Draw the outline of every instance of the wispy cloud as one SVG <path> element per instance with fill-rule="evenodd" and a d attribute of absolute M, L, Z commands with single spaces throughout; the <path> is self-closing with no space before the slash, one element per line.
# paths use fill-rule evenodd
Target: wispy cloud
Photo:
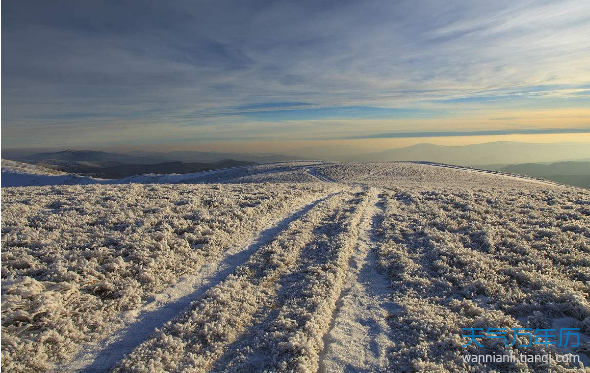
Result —
<path fill-rule="evenodd" d="M 490 136 L 536 134 L 583 134 L 590 133 L 590 128 L 543 128 L 541 129 L 524 129 L 502 130 L 461 131 L 446 131 L 428 132 L 430 131 L 412 132 L 381 133 L 366 135 L 360 135 L 346 138 L 349 139 L 368 139 L 391 138 L 414 138 L 418 137 L 422 138 L 433 137 L 475 136 Z"/>
<path fill-rule="evenodd" d="M 102 135 L 104 143 L 117 133 L 133 133 L 141 123 L 163 142 L 171 139 L 165 134 L 190 133 L 199 139 L 233 135 L 223 131 L 229 127 L 252 138 L 268 129 L 268 122 L 289 121 L 314 134 L 313 120 L 348 118 L 384 119 L 465 117 L 470 110 L 489 118 L 483 111 L 489 108 L 496 118 L 513 117 L 499 112 L 501 105 L 512 111 L 517 109 L 589 107 L 590 69 L 590 3 L 586 0 L 538 0 L 479 2 L 464 0 L 449 3 L 433 0 L 384 2 L 380 1 L 273 1 L 241 2 L 237 0 L 153 2 L 134 0 L 115 2 L 43 1 L 3 3 L 3 122 L 7 135 L 2 138 L 6 145 L 23 144 L 37 135 L 39 126 L 51 126 L 56 130 L 43 139 L 57 142 L 73 133 Z M 475 121 L 473 131 L 493 131 L 508 120 Z M 290 135 L 278 126 L 273 136 Z M 357 127 L 359 136 L 368 129 Z"/>

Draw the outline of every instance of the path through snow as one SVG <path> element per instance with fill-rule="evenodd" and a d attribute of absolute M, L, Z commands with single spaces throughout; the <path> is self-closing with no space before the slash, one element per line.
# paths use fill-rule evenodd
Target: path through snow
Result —
<path fill-rule="evenodd" d="M 386 320 L 389 314 L 395 311 L 396 306 L 388 297 L 391 293 L 389 282 L 378 270 L 377 259 L 373 247 L 375 240 L 373 236 L 374 225 L 379 224 L 382 211 L 375 190 L 370 189 L 370 198 L 359 225 L 359 232 L 357 245 L 352 255 L 345 285 L 339 300 L 330 332 L 324 336 L 324 350 L 320 356 L 320 372 L 335 372 L 386 371 L 388 366 L 387 351 L 391 344 L 389 336 L 389 327 Z"/>
<path fill-rule="evenodd" d="M 330 194 L 311 203 L 298 211 L 259 233 L 248 245 L 235 248 L 227 252 L 227 256 L 219 261 L 208 264 L 199 269 L 198 273 L 183 278 L 175 285 L 155 297 L 140 309 L 123 315 L 117 331 L 96 344 L 89 344 L 83 347 L 76 357 L 68 365 L 59 367 L 58 371 L 104 372 L 108 371 L 125 356 L 147 339 L 155 330 L 187 309 L 192 302 L 203 296 L 206 291 L 222 281 L 261 247 L 270 241 L 293 221 L 297 220 L 304 214 L 318 204 L 334 195 Z"/>

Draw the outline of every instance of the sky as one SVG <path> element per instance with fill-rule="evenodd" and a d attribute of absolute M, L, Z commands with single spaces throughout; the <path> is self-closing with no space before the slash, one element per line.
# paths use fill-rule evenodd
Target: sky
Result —
<path fill-rule="evenodd" d="M 415 142 L 466 143 L 516 139 L 537 142 L 590 140 L 590 0 L 537 1 L 406 0 L 394 1 L 203 1 L 116 1 L 8 0 L 2 2 L 2 147 L 7 148 L 48 147 L 128 147 L 201 148 L 280 149 L 285 143 L 378 144 L 383 147 Z"/>

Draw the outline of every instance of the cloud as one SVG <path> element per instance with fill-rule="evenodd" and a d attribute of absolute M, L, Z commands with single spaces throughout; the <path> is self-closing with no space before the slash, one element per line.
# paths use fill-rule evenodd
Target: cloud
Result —
<path fill-rule="evenodd" d="M 362 135 L 346 138 L 349 139 L 369 139 L 392 138 L 422 138 L 431 137 L 484 136 L 518 135 L 560 134 L 585 134 L 590 133 L 590 128 L 542 128 L 540 129 L 524 129 L 502 130 L 463 131 L 447 131 L 427 132 L 429 131 L 411 132 L 381 133 L 366 135 Z"/>
<path fill-rule="evenodd" d="M 151 127 L 157 123 L 175 133 L 190 125 L 196 136 L 207 126 L 226 126 L 246 121 L 300 121 L 330 118 L 387 118 L 431 114 L 450 117 L 470 107 L 477 110 L 504 105 L 514 108 L 584 106 L 590 82 L 590 2 L 583 0 L 544 1 L 442 2 L 433 0 L 384 2 L 380 1 L 281 1 L 149 2 L 130 0 L 113 2 L 35 1 L 5 3 L 2 30 L 3 52 L 3 123 L 5 127 L 31 128 L 30 136 L 35 136 L 34 128 L 67 123 L 68 130 L 86 134 L 116 121 L 116 128 L 134 130 L 138 120 Z M 10 145 L 15 139 L 7 135 L 2 140 Z M 166 131 L 156 132 L 166 141 Z"/>

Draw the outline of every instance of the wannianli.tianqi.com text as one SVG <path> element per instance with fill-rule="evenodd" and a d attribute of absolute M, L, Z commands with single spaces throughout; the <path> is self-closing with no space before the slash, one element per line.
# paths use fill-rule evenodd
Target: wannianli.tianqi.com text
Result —
<path fill-rule="evenodd" d="M 579 355 L 569 353 L 567 354 L 557 354 L 553 355 L 549 354 L 496 354 L 498 355 L 490 354 L 469 354 L 462 357 L 464 362 L 473 364 L 478 363 L 514 363 L 518 362 L 527 363 L 541 363 L 548 364 L 552 362 L 563 363 L 579 363 L 580 359 Z"/>

